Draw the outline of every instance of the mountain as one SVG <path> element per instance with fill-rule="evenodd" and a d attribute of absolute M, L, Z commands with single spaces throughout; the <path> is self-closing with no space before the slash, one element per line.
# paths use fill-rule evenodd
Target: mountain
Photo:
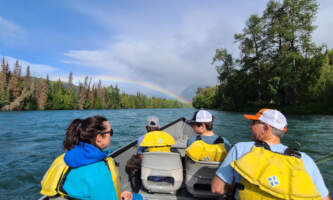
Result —
<path fill-rule="evenodd" d="M 195 95 L 196 96 L 197 89 L 201 87 L 201 88 L 204 86 L 195 85 L 191 85 L 187 87 L 180 93 L 180 96 L 186 99 L 187 100 L 192 101 L 192 99 Z"/>

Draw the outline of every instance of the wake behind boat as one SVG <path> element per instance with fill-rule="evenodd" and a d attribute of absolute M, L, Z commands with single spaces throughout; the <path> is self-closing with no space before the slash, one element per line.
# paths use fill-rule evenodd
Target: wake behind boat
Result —
<path fill-rule="evenodd" d="M 216 170 L 220 163 L 216 162 L 210 162 L 200 161 L 195 163 L 185 155 L 185 151 L 187 140 L 190 137 L 196 135 L 191 126 L 187 124 L 185 118 L 181 118 L 171 122 L 160 129 L 172 135 L 176 141 L 176 144 L 172 146 L 171 152 L 146 152 L 143 154 L 142 163 L 141 179 L 143 184 L 139 191 L 145 200 L 181 200 L 204 199 L 215 199 L 218 197 L 210 192 L 210 182 L 215 173 Z M 126 163 L 131 157 L 137 153 L 137 140 L 136 140 L 113 152 L 110 156 L 115 160 L 119 173 L 121 189 L 123 191 L 127 190 L 132 191 L 129 177 L 126 171 Z M 152 181 L 148 177 L 161 176 L 161 175 L 169 178 L 170 181 L 162 182 L 164 181 Z M 65 198 L 59 197 L 51 197 L 43 196 L 38 200 L 51 200 L 55 199 L 59 200 Z"/>

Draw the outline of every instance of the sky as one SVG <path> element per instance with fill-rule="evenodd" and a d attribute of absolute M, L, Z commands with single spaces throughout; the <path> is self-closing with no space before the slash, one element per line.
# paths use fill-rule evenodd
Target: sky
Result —
<path fill-rule="evenodd" d="M 33 0 L 29 1 L 13 0 L 2 0 L 0 16 L 0 56 L 5 58 L 12 67 L 15 61 L 19 60 L 24 75 L 25 69 L 29 64 L 32 76 L 44 77 L 48 74 L 51 80 L 59 79 L 67 81 L 69 72 L 73 73 L 75 83 L 83 82 L 85 76 L 89 76 L 95 81 L 102 80 L 104 85 L 118 85 L 122 92 L 134 94 L 138 91 L 151 96 L 178 98 L 180 93 L 190 85 L 205 86 L 213 86 L 218 84 L 217 74 L 212 59 L 217 48 L 226 48 L 237 58 L 239 53 L 238 46 L 234 42 L 233 35 L 242 31 L 248 18 L 252 13 L 261 15 L 267 4 L 268 0 L 151 0 L 97 0 L 93 1 L 87 0 Z M 329 48 L 333 48 L 333 39 L 331 35 L 333 24 L 333 0 L 319 0 L 320 6 L 315 22 L 317 28 L 313 34 L 313 41 L 319 45 L 325 43 Z"/>

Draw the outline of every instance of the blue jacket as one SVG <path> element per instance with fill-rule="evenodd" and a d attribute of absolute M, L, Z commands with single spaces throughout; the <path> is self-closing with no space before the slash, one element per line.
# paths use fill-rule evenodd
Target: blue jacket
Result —
<path fill-rule="evenodd" d="M 66 152 L 64 159 L 67 165 L 72 168 L 72 169 L 67 176 L 63 188 L 70 197 L 81 199 L 98 200 L 117 200 L 116 190 L 113 183 L 111 174 L 106 163 L 102 160 L 108 155 L 96 147 L 90 144 L 80 142 L 80 144 L 75 146 L 74 148 Z"/>
<path fill-rule="evenodd" d="M 108 155 L 96 147 L 90 144 L 80 142 L 79 145 L 75 145 L 74 148 L 66 152 L 65 155 L 64 160 L 67 165 L 72 168 L 68 174 L 65 182 L 63 188 L 70 197 L 79 199 L 88 200 L 118 200 L 117 197 L 115 188 L 113 183 L 111 174 L 106 164 L 103 159 Z M 133 194 L 133 200 L 142 200 L 142 196 L 139 194 Z"/>

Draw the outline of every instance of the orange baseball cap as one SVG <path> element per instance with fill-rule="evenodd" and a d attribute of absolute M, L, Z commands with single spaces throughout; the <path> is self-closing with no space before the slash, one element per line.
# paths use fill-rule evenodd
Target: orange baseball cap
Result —
<path fill-rule="evenodd" d="M 254 115 L 250 115 L 246 114 L 245 113 L 244 118 L 252 120 L 258 120 L 267 124 L 282 131 L 286 132 L 287 130 L 287 120 L 286 118 L 280 111 L 272 109 L 265 108 L 263 109 L 262 109 Z"/>

